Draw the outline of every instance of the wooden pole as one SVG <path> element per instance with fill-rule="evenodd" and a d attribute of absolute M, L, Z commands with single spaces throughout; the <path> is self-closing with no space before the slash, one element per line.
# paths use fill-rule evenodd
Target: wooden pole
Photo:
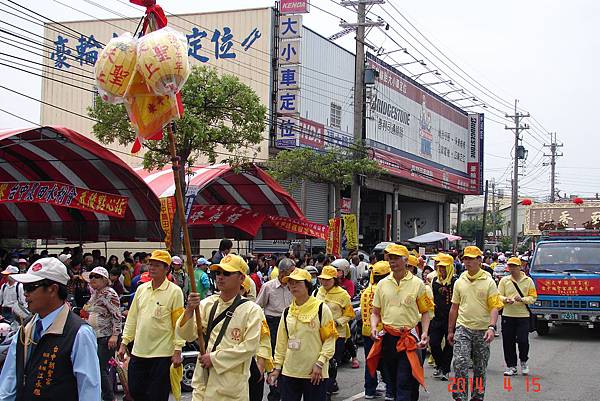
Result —
<path fill-rule="evenodd" d="M 186 266 L 188 275 L 190 279 L 191 292 L 197 292 L 192 262 L 191 246 L 190 237 L 187 224 L 183 199 L 182 187 L 180 179 L 179 171 L 181 167 L 181 160 L 177 155 L 174 135 L 173 130 L 173 124 L 167 124 L 166 131 L 168 136 L 169 148 L 171 156 L 174 181 L 176 190 L 175 197 L 177 204 L 178 215 L 183 233 L 184 237 L 184 248 L 186 256 Z M 199 307 L 195 308 L 195 316 L 198 332 L 198 337 L 197 341 L 200 348 L 200 353 L 203 354 L 207 351 L 202 331 L 202 325 Z"/>

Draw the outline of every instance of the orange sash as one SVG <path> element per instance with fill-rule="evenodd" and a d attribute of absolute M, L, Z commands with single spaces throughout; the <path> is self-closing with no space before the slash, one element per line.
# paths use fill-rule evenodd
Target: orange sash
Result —
<path fill-rule="evenodd" d="M 406 352 L 410 364 L 413 377 L 425 388 L 424 371 L 417 353 L 417 341 L 414 336 L 410 334 L 410 330 L 404 329 L 397 329 L 387 325 L 384 325 L 384 330 L 391 335 L 399 338 L 396 344 L 396 348 L 397 352 Z M 375 341 L 367 358 L 366 364 L 371 376 L 375 377 L 383 349 L 382 337 L 380 337 Z"/>

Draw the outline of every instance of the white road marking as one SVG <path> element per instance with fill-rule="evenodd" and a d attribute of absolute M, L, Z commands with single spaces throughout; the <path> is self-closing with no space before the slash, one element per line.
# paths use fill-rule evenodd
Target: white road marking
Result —
<path fill-rule="evenodd" d="M 354 401 L 363 398 L 365 396 L 365 392 L 362 392 L 360 393 L 350 397 L 343 400 L 341 401 Z"/>

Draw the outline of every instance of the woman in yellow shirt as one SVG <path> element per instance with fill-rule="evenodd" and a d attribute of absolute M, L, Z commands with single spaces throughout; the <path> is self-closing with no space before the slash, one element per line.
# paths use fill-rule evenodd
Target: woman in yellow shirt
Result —
<path fill-rule="evenodd" d="M 275 351 L 274 369 L 268 379 L 268 384 L 279 386 L 281 393 L 281 401 L 325 401 L 327 396 L 326 389 L 326 380 L 329 376 L 328 365 L 329 360 L 333 357 L 337 333 L 330 309 L 324 303 L 309 295 L 312 288 L 310 273 L 303 269 L 297 268 L 288 276 L 281 281 L 287 283 L 293 298 L 292 304 L 284 311 L 278 330 Z"/>
<path fill-rule="evenodd" d="M 528 358 L 529 348 L 529 338 L 530 312 L 528 305 L 533 304 L 536 300 L 537 294 L 533 280 L 520 270 L 522 266 L 520 259 L 516 257 L 511 257 L 507 264 L 511 275 L 502 278 L 499 283 L 498 290 L 500 294 L 501 301 L 505 304 L 502 316 L 502 327 L 503 349 L 507 369 L 504 373 L 505 376 L 512 376 L 518 374 L 517 363 L 517 355 L 516 348 L 518 343 L 519 353 L 519 359 L 521 363 L 521 371 L 524 376 L 529 374 Z"/>
<path fill-rule="evenodd" d="M 330 265 L 324 267 L 320 276 L 318 276 L 321 286 L 316 296 L 317 299 L 324 302 L 330 309 L 336 325 L 336 329 L 339 335 L 335 345 L 334 363 L 332 363 L 328 388 L 329 393 L 334 394 L 339 391 L 336 379 L 337 377 L 337 366 L 341 365 L 345 349 L 345 343 L 350 332 L 348 324 L 355 316 L 350 297 L 347 291 L 340 286 L 336 267 Z"/>

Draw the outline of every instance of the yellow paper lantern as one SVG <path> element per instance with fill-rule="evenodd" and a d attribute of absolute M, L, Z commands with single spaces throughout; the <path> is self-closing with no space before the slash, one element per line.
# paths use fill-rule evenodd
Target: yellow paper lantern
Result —
<path fill-rule="evenodd" d="M 121 103 L 136 70 L 137 48 L 137 40 L 129 33 L 124 34 L 111 39 L 107 45 L 100 54 L 95 66 L 95 72 L 96 82 L 101 98 L 105 101 L 111 103 Z"/>
<path fill-rule="evenodd" d="M 190 73 L 190 66 L 187 54 L 187 43 L 184 35 L 168 27 L 149 33 L 138 40 L 137 53 L 137 68 L 144 78 L 150 90 L 157 95 L 174 95 L 182 88 Z"/>

